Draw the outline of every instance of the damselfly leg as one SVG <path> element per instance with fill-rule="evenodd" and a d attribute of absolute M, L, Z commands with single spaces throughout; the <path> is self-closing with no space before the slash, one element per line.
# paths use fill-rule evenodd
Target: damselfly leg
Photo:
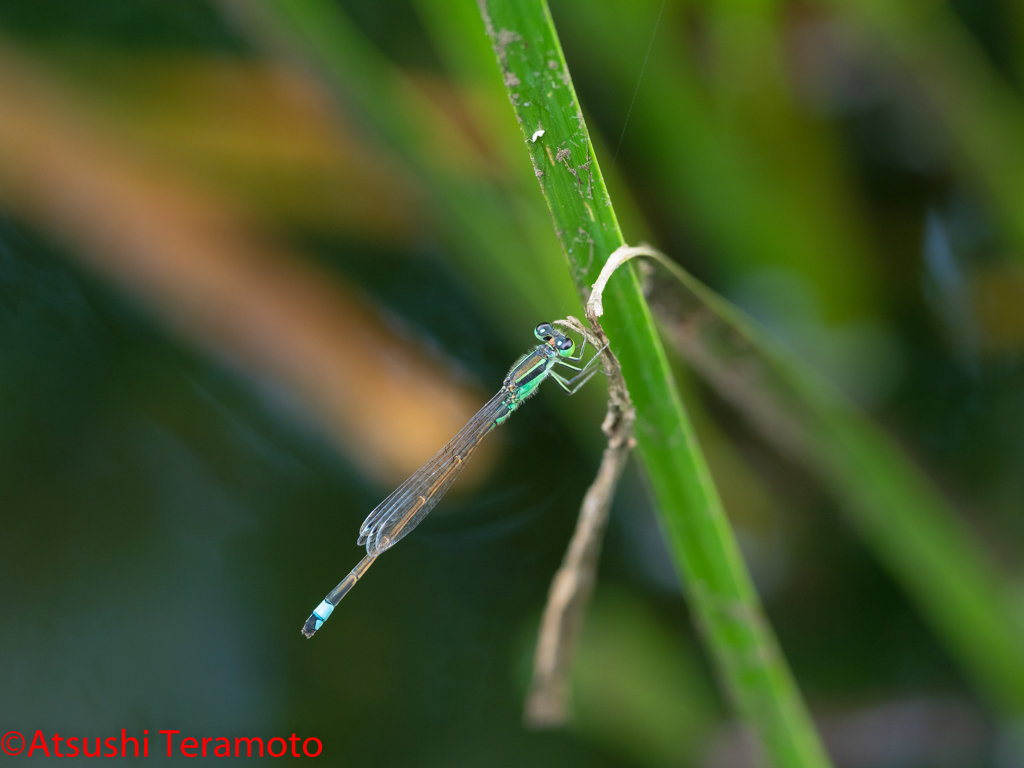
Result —
<path fill-rule="evenodd" d="M 552 370 L 550 376 L 569 395 L 575 394 L 593 375 L 599 372 L 604 373 L 603 369 L 595 367 L 607 345 L 599 349 L 583 368 L 566 364 L 560 360 L 557 364 L 578 372 L 570 378 L 564 377 Z"/>

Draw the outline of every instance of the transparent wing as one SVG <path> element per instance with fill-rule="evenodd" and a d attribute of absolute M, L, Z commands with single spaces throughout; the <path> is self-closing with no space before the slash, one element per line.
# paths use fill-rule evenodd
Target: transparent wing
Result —
<path fill-rule="evenodd" d="M 376 556 L 391 547 L 412 530 L 426 516 L 452 485 L 483 438 L 495 424 L 498 418 L 509 412 L 506 403 L 507 394 L 503 389 L 485 405 L 450 442 L 370 513 L 360 528 L 359 544 L 365 544 L 368 555 Z"/>

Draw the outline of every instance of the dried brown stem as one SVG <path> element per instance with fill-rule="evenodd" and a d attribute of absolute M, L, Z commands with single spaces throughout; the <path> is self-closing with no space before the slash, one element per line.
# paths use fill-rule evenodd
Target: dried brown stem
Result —
<path fill-rule="evenodd" d="M 608 345 L 608 339 L 596 317 L 588 315 L 589 329 L 572 316 L 556 323 L 580 333 L 601 352 L 602 365 L 608 380 L 608 410 L 602 428 L 608 440 L 596 477 L 584 497 L 575 530 L 562 564 L 552 582 L 542 620 L 535 653 L 532 683 L 526 699 L 524 718 L 527 725 L 540 728 L 563 725 L 567 719 L 569 700 L 569 676 L 578 645 L 584 618 L 593 590 L 604 531 L 617 484 L 634 443 L 632 432 L 635 414 L 617 359 Z"/>

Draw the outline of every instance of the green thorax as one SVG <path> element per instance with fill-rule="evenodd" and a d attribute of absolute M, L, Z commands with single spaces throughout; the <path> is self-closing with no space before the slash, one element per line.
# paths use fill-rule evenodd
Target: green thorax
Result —
<path fill-rule="evenodd" d="M 501 423 L 524 401 L 532 395 L 549 374 L 552 368 L 559 358 L 557 351 L 547 344 L 541 344 L 523 356 L 513 365 L 505 379 L 503 388 L 506 393 L 505 403 L 509 411 L 496 420 L 497 425 Z"/>

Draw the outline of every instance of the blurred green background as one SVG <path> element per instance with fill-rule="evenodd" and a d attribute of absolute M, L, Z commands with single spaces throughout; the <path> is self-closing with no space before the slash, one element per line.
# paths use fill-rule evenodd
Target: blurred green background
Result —
<path fill-rule="evenodd" d="M 601 450 L 602 386 L 569 401 L 552 387 L 492 435 L 469 476 L 417 531 L 374 567 L 312 642 L 298 634 L 308 612 L 360 557 L 355 532 L 368 511 L 459 428 L 531 342 L 534 324 L 580 310 L 473 0 L 327 2 L 346 38 L 334 51 L 310 49 L 274 2 L 3 0 L 0 12 L 0 729 L 93 736 L 172 728 L 194 736 L 318 736 L 331 764 L 450 766 L 752 766 L 699 646 L 638 471 L 628 472 L 616 501 L 576 672 L 572 723 L 564 731 L 526 731 L 520 715 L 539 615 Z M 628 241 L 649 240 L 756 319 L 864 409 L 910 453 L 974 531 L 1016 601 L 1012 621 L 1024 625 L 1024 106 L 1024 11 L 1012 2 L 800 2 L 551 0 L 551 9 Z M 995 710 L 839 513 L 844 503 L 772 448 L 678 360 L 686 400 L 770 619 L 837 766 L 1024 766 L 1024 713 Z"/>

